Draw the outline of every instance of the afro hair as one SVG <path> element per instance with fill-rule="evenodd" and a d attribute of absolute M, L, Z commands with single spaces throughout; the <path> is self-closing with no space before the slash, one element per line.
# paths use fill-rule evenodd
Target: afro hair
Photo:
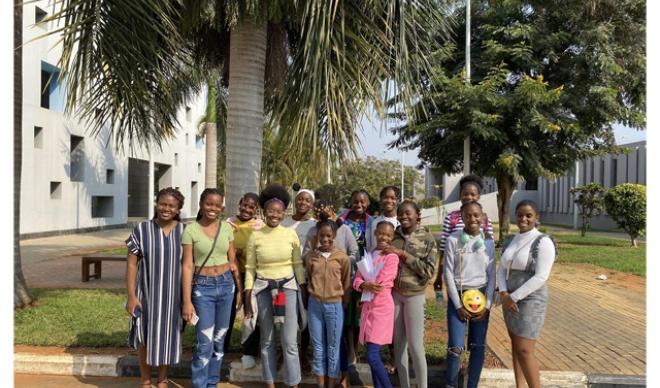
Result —
<path fill-rule="evenodd" d="M 265 207 L 265 203 L 272 199 L 276 198 L 283 202 L 285 208 L 287 208 L 289 204 L 291 199 L 290 195 L 287 190 L 283 185 L 279 184 L 271 184 L 264 188 L 261 192 L 259 196 L 259 204 L 263 210 Z"/>
<path fill-rule="evenodd" d="M 480 194 L 483 189 L 483 185 L 484 186 L 482 178 L 476 175 L 469 175 L 462 177 L 459 182 L 459 186 L 461 190 L 463 189 L 464 185 L 469 184 L 475 185 L 479 191 Z"/>

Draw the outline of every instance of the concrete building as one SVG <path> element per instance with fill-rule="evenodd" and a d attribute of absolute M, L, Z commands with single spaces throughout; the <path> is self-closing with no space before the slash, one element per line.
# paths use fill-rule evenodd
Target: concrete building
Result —
<path fill-rule="evenodd" d="M 539 177 L 538 183 L 539 201 L 543 223 L 574 226 L 574 210 L 573 195 L 569 192 L 570 188 L 594 182 L 607 189 L 622 183 L 636 183 L 646 185 L 646 141 L 627 144 L 620 145 L 629 149 L 629 153 L 617 155 L 611 154 L 596 157 L 576 162 L 577 172 L 575 168 L 554 181 Z M 591 219 L 592 228 L 607 229 L 616 229 L 616 224 L 604 213 L 603 215 Z M 578 210 L 578 226 L 582 224 Z"/>
<path fill-rule="evenodd" d="M 523 199 L 531 199 L 540 204 L 542 223 L 571 226 L 575 226 L 573 195 L 569 192 L 570 188 L 595 182 L 607 189 L 622 183 L 633 183 L 646 184 L 646 141 L 620 145 L 627 148 L 630 152 L 618 155 L 610 154 L 576 162 L 577 170 L 577 186 L 575 168 L 554 180 L 539 177 L 537 181 L 519 183 L 512 196 L 511 209 L 515 208 L 516 204 Z M 438 223 L 441 214 L 460 208 L 458 183 L 462 175 L 458 174 L 449 175 L 434 167 L 425 167 L 425 187 L 427 196 L 439 196 L 443 201 L 443 211 L 437 214 L 429 210 L 425 214 L 425 224 Z M 485 187 L 480 200 L 491 221 L 498 222 L 496 196 L 497 186 L 494 178 L 484 178 Z M 606 229 L 617 229 L 616 224 L 604 213 L 603 215 L 591 219 L 593 228 Z M 577 226 L 582 225 L 578 210 Z M 515 222 L 513 211 L 511 214 L 510 222 Z"/>
<path fill-rule="evenodd" d="M 108 140 L 109 128 L 104 128 L 97 137 L 91 137 L 84 123 L 77 120 L 75 114 L 63 115 L 65 94 L 64 86 L 54 81 L 46 88 L 49 78 L 57 79 L 60 69 L 56 68 L 62 50 L 56 45 L 58 37 L 53 36 L 29 42 L 55 28 L 51 23 L 40 22 L 52 11 L 53 4 L 46 1 L 29 2 L 24 5 L 23 40 L 28 43 L 23 48 L 23 150 L 21 200 L 21 234 L 22 238 L 123 226 L 130 221 L 145 219 L 152 214 L 154 195 L 160 188 L 177 187 L 186 198 L 183 217 L 196 215 L 198 198 L 204 187 L 204 139 L 196 135 L 196 126 L 205 109 L 205 95 L 198 96 L 191 105 L 181 108 L 177 115 L 180 125 L 175 137 L 163 143 L 162 149 L 140 150 L 133 152 L 126 146 L 118 150 Z"/>

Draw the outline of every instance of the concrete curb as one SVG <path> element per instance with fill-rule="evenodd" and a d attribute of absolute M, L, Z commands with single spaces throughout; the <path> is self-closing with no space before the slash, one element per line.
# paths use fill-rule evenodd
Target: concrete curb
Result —
<path fill-rule="evenodd" d="M 14 372 L 22 374 L 41 374 L 114 377 L 133 377 L 140 375 L 136 356 L 116 355 L 78 355 L 74 354 L 42 355 L 26 353 L 14 353 Z M 581 372 L 553 371 L 541 371 L 541 380 L 543 387 L 580 388 L 593 387 L 602 388 L 641 387 L 646 385 L 646 376 L 631 376 L 596 374 L 588 374 Z M 245 382 L 261 382 L 261 363 L 250 369 L 243 369 L 239 361 L 233 361 L 231 365 L 223 364 L 221 374 L 222 378 L 234 383 Z M 479 387 L 515 387 L 513 370 L 505 369 L 483 369 Z M 352 385 L 371 385 L 371 373 L 367 364 L 358 364 L 350 372 Z M 444 386 L 444 366 L 429 366 L 428 371 L 428 386 Z M 170 378 L 190 378 L 190 360 L 184 360 L 170 369 Z M 313 375 L 304 374 L 302 384 L 316 384 Z M 391 376 L 393 385 L 398 385 L 398 376 Z M 281 381 L 281 373 L 278 373 L 278 381 Z M 413 376 L 411 383 L 416 382 Z"/>

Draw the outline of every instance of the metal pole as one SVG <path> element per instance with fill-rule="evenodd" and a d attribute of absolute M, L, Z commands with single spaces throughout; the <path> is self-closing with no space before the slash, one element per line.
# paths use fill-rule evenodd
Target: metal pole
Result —
<path fill-rule="evenodd" d="M 471 25 L 470 21 L 471 7 L 470 0 L 466 0 L 466 34 L 465 49 L 466 71 L 466 83 L 469 84 L 470 83 L 471 71 L 470 64 L 471 60 L 470 55 L 470 44 L 471 38 L 470 33 Z M 464 140 L 464 175 L 470 175 L 470 138 L 468 135 Z"/>
<path fill-rule="evenodd" d="M 404 154 L 405 153 L 401 152 L 401 188 L 402 198 L 405 198 L 404 183 Z"/>
<path fill-rule="evenodd" d="M 573 209 L 573 229 L 578 229 L 578 213 L 579 211 L 577 203 L 574 202 Z M 578 187 L 580 186 L 579 181 L 579 161 L 575 161 L 575 186 L 573 187 Z"/>

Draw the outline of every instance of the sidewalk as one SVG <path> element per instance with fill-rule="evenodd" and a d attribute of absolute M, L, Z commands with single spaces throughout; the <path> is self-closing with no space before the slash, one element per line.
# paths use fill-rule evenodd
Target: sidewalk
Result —
<path fill-rule="evenodd" d="M 104 262 L 102 279 L 83 283 L 81 279 L 81 256 L 105 249 L 123 246 L 125 239 L 131 234 L 131 229 L 113 229 L 97 232 L 40 238 L 21 241 L 21 258 L 24 275 L 28 286 L 33 288 L 40 287 L 108 288 L 125 288 L 125 272 L 126 264 L 122 262 Z"/>

